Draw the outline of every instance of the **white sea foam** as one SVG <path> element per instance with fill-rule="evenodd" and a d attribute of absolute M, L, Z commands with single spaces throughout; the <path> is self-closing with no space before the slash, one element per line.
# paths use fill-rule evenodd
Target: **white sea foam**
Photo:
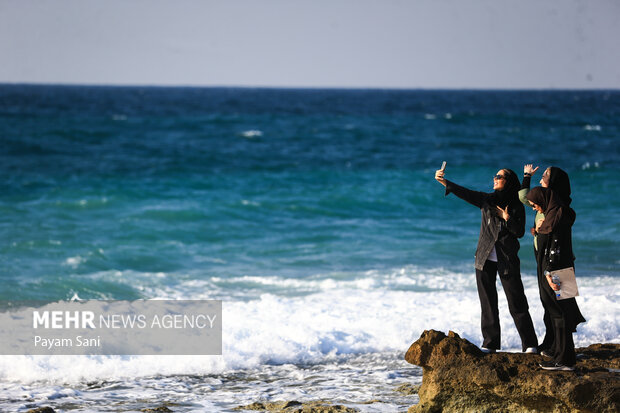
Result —
<path fill-rule="evenodd" d="M 600 166 L 599 162 L 595 162 L 591 163 L 589 162 L 585 162 L 582 166 L 582 170 L 587 170 L 593 168 L 599 168 Z"/>
<path fill-rule="evenodd" d="M 599 125 L 592 125 L 588 124 L 584 126 L 584 130 L 589 131 L 601 131 L 602 129 L 603 128 Z"/>
<path fill-rule="evenodd" d="M 238 282 L 262 284 L 275 291 L 277 286 L 314 292 L 294 296 L 265 293 L 252 299 L 223 299 L 223 356 L 0 356 L 0 391 L 8 397 L 0 402 L 0 410 L 24 410 L 44 405 L 62 408 L 63 404 L 78 404 L 84 412 L 99 412 L 111 399 L 127 410 L 138 410 L 167 401 L 192 406 L 180 411 L 220 411 L 259 400 L 341 400 L 363 412 L 383 412 L 402 411 L 417 401 L 416 397 L 399 395 L 394 389 L 402 383 L 421 383 L 421 370 L 403 361 L 402 356 L 408 347 L 425 329 L 452 330 L 476 344 L 480 344 L 479 319 L 479 303 L 472 274 L 461 274 L 440 270 L 414 275 L 410 267 L 383 274 L 375 271 L 366 272 L 357 280 L 329 279 L 295 280 L 276 277 L 239 277 Z M 589 322 L 579 326 L 574 338 L 577 347 L 599 342 L 620 342 L 620 328 L 616 320 L 620 314 L 620 290 L 614 277 L 584 277 L 580 282 L 579 306 Z M 162 298 L 210 298 L 206 285 L 218 289 L 218 278 L 208 282 L 193 280 L 178 283 L 168 291 L 161 289 Z M 499 292 L 503 349 L 520 351 L 520 340 L 508 311 L 504 295 Z M 544 329 L 535 276 L 525 275 L 523 279 L 537 333 L 542 338 Z M 159 277 L 158 281 L 167 281 L 169 275 L 161 273 Z M 377 399 L 385 400 L 369 404 L 364 402 Z M 141 286 L 151 294 L 152 287 Z M 421 290 L 406 290 L 412 285 Z"/>
<path fill-rule="evenodd" d="M 259 130 L 249 130 L 241 132 L 241 136 L 242 136 L 249 139 L 263 136 L 263 132 Z"/>
<path fill-rule="evenodd" d="M 263 294 L 251 301 L 223 300 L 223 356 L 122 357 L 118 356 L 4 356 L 0 357 L 0 377 L 4 380 L 23 382 L 42 380 L 66 382 L 139 376 L 182 374 L 206 374 L 237 370 L 259 369 L 266 365 L 293 363 L 319 363 L 343 355 L 404 351 L 426 329 L 432 328 L 443 331 L 453 330 L 476 344 L 480 344 L 478 296 L 473 288 L 429 291 L 407 291 L 387 289 L 378 283 L 372 284 L 322 280 L 318 292 L 303 296 L 285 297 L 273 294 Z M 581 280 L 579 304 L 589 322 L 580 326 L 575 336 L 576 346 L 584 346 L 596 342 L 620 342 L 620 328 L 616 321 L 620 314 L 620 293 L 612 277 L 605 280 L 585 278 Z M 500 293 L 500 309 L 504 349 L 520 349 L 520 341 L 508 311 L 504 296 Z M 542 312 L 534 276 L 524 276 L 524 282 L 537 332 L 543 334 Z M 284 282 L 284 280 L 268 279 L 265 282 Z M 600 285 L 613 286 L 601 289 Z M 186 298 L 202 298 L 195 295 Z"/>
<path fill-rule="evenodd" d="M 85 259 L 83 257 L 79 256 L 74 256 L 76 257 L 70 257 L 65 260 L 65 264 L 73 268 L 77 268 L 81 263 L 83 263 Z"/>
<path fill-rule="evenodd" d="M 45 405 L 63 408 L 62 404 L 72 404 L 80 406 L 80 412 L 98 412 L 112 400 L 119 409 L 135 411 L 167 402 L 174 403 L 180 411 L 204 412 L 229 411 L 236 406 L 249 404 L 258 400 L 301 400 L 330 400 L 334 402 L 343 402 L 364 412 L 385 412 L 402 411 L 418 400 L 416 396 L 405 396 L 394 391 L 402 383 L 421 384 L 421 370 L 404 362 L 401 352 L 397 354 L 382 354 L 354 356 L 332 363 L 325 363 L 315 366 L 293 365 L 264 366 L 260 372 L 233 373 L 216 376 L 191 375 L 130 378 L 113 381 L 97 381 L 75 385 L 69 384 L 35 383 L 29 384 L 7 383 L 0 384 L 0 388 L 8 398 L 0 401 L 0 409 L 13 411 Z M 190 407 L 183 410 L 183 405 Z"/>
<path fill-rule="evenodd" d="M 64 264 L 73 268 L 76 269 L 81 265 L 89 261 L 93 257 L 98 256 L 100 257 L 105 255 L 105 251 L 101 248 L 97 248 L 96 250 L 87 252 L 85 255 L 79 255 L 65 259 Z"/>

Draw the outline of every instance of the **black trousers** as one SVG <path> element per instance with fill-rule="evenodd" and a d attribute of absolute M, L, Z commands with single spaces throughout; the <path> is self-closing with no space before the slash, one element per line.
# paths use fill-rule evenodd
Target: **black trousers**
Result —
<path fill-rule="evenodd" d="M 487 260 L 482 270 L 476 270 L 477 288 L 481 306 L 481 327 L 483 339 L 483 347 L 497 350 L 501 348 L 501 334 L 496 285 L 497 271 L 497 263 Z M 527 299 L 525 295 L 520 273 L 513 273 L 499 276 L 506 296 L 510 313 L 514 321 L 522 342 L 522 350 L 537 346 L 537 338 L 529 310 Z"/>
<path fill-rule="evenodd" d="M 544 275 L 538 274 L 540 296 L 546 313 L 549 317 L 551 326 L 547 326 L 545 321 L 546 327 L 552 331 L 553 341 L 549 350 L 553 357 L 553 361 L 557 363 L 572 366 L 576 364 L 576 357 L 573 338 L 572 334 L 574 329 L 573 324 L 569 320 L 576 318 L 573 314 L 574 308 L 578 308 L 574 302 L 574 298 L 563 300 L 557 300 L 555 293 L 549 285 Z"/>
<path fill-rule="evenodd" d="M 543 341 L 539 344 L 538 348 L 540 351 L 545 350 L 550 351 L 553 346 L 554 342 L 554 329 L 551 317 L 545 305 L 545 301 L 541 295 L 541 303 L 544 309 L 543 320 L 545 328 L 545 335 Z M 541 291 L 540 280 L 540 265 L 538 265 L 538 260 L 544 258 L 538 256 L 536 248 L 536 244 L 534 244 L 534 255 L 537 263 L 537 267 L 539 286 L 539 291 Z"/>
<path fill-rule="evenodd" d="M 543 319 L 544 324 L 545 328 L 545 335 L 543 341 L 540 343 L 539 348 L 540 351 L 545 350 L 551 350 L 554 344 L 555 338 L 555 334 L 553 324 L 550 315 L 545 306 L 545 302 L 541 299 L 541 302 L 544 310 Z"/>

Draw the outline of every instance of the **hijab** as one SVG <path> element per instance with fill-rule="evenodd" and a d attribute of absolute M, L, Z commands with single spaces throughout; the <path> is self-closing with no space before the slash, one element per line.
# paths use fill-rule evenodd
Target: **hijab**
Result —
<path fill-rule="evenodd" d="M 505 181 L 504 186 L 501 190 L 495 190 L 491 197 L 491 202 L 499 207 L 504 208 L 509 204 L 514 201 L 518 201 L 518 192 L 520 188 L 520 184 L 519 179 L 514 171 L 510 169 L 505 168 L 501 170 L 505 177 Z"/>
<path fill-rule="evenodd" d="M 526 197 L 530 202 L 542 207 L 545 218 L 537 233 L 547 234 L 552 232 L 562 216 L 562 202 L 553 190 L 549 188 L 540 187 L 536 187 L 529 191 Z"/>
<path fill-rule="evenodd" d="M 563 170 L 552 165 L 549 169 L 549 179 L 548 188 L 552 189 L 556 195 L 561 201 L 565 206 L 570 206 L 572 200 L 570 197 L 571 192 L 570 181 L 567 173 Z"/>

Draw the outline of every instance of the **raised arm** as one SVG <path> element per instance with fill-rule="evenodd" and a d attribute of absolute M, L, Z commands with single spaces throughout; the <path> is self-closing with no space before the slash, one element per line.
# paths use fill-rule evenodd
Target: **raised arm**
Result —
<path fill-rule="evenodd" d="M 444 178 L 445 173 L 446 172 L 442 169 L 436 171 L 435 175 L 435 179 L 439 182 L 446 187 L 445 193 L 446 197 L 449 193 L 454 193 L 458 197 L 475 206 L 481 208 L 485 201 L 488 194 L 483 192 L 475 191 L 463 187 L 452 182 Z"/>
<path fill-rule="evenodd" d="M 524 167 L 524 176 L 522 184 L 518 194 L 519 194 L 519 200 L 526 206 L 531 206 L 530 202 L 528 201 L 526 196 L 529 192 L 530 188 L 531 178 L 536 171 L 540 168 L 537 166 L 534 168 L 532 164 L 525 164 Z"/>
<path fill-rule="evenodd" d="M 446 197 L 449 193 L 454 193 L 458 197 L 475 206 L 479 208 L 482 208 L 489 194 L 483 192 L 475 191 L 468 189 L 446 179 L 446 189 L 445 193 Z"/>

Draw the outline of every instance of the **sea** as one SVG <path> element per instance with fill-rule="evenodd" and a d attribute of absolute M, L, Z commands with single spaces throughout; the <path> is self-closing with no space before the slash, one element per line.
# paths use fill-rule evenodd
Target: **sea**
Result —
<path fill-rule="evenodd" d="M 475 190 L 492 192 L 492 177 L 503 167 L 522 175 L 524 163 L 540 166 L 532 182 L 536 186 L 545 167 L 558 166 L 570 174 L 576 221 L 572 231 L 581 309 L 587 320 L 574 335 L 577 348 L 600 342 L 620 342 L 620 90 L 388 90 L 0 85 L 0 292 L 1 312 L 11 303 L 33 300 L 51 303 L 73 300 L 222 300 L 223 355 L 207 356 L 0 356 L 0 410 L 14 413 L 48 405 L 58 412 L 135 412 L 164 405 L 176 412 L 226 412 L 259 401 L 327 401 L 367 412 L 402 412 L 419 400 L 401 389 L 421 384 L 423 370 L 404 361 L 405 350 L 426 330 L 452 331 L 480 346 L 480 310 L 473 265 L 481 212 L 453 195 L 446 196 L 433 174 L 446 161 L 446 178 Z M 539 339 L 544 333 L 531 236 L 527 229 L 520 250 L 522 279 Z M 520 351 L 521 344 L 498 281 L 503 351 Z M 534 212 L 527 207 L 527 228 L 533 225 Z"/>

